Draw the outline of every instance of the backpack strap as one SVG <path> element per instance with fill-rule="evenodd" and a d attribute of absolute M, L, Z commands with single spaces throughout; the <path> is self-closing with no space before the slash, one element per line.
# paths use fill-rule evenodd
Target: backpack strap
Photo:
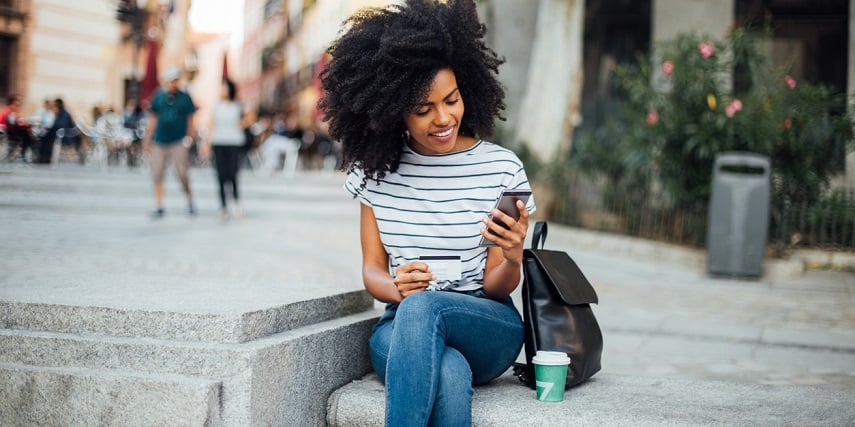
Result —
<path fill-rule="evenodd" d="M 547 235 L 547 223 L 543 221 L 537 221 L 534 227 L 533 235 L 531 245 L 531 250 L 537 250 L 539 245 L 541 250 L 543 249 Z"/>

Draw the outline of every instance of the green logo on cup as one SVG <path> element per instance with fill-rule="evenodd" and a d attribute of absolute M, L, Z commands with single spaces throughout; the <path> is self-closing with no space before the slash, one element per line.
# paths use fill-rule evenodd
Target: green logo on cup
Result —
<path fill-rule="evenodd" d="M 537 400 L 551 402 L 557 402 L 564 400 L 564 391 L 567 371 L 570 360 L 566 353 L 550 351 L 538 351 L 532 361 L 535 366 L 535 379 L 537 395 Z"/>

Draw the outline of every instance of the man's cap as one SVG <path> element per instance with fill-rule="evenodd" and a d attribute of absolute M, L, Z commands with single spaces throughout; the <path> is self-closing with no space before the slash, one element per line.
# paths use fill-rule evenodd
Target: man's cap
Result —
<path fill-rule="evenodd" d="M 179 68 L 174 66 L 169 66 L 171 67 L 167 68 L 163 75 L 164 80 L 168 82 L 175 80 L 180 79 L 182 73 Z"/>

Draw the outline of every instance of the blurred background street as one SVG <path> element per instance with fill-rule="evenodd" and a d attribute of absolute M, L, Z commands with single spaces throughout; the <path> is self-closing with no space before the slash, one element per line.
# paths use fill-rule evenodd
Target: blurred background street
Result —
<path fill-rule="evenodd" d="M 362 7 L 401 4 L 395 0 L 0 0 L 0 171 L 0 373 L 26 385 L 4 390 L 17 398 L 38 378 L 60 378 L 60 395 L 66 381 L 82 381 L 98 393 L 113 387 L 113 369 L 132 385 L 149 379 L 173 391 L 172 374 L 193 377 L 212 394 L 187 398 L 187 405 L 241 426 L 261 412 L 241 399 L 258 385 L 244 378 L 264 376 L 284 353 L 298 361 L 307 347 L 342 334 L 360 336 L 381 307 L 362 293 L 357 203 L 342 189 L 341 144 L 330 137 L 317 104 L 322 94 L 319 76 L 328 60 L 326 50 L 347 18 Z M 604 332 L 603 374 L 789 386 L 815 386 L 855 393 L 855 30 L 855 0 L 477 0 L 488 43 L 505 61 L 498 73 L 506 92 L 505 118 L 488 139 L 511 149 L 523 160 L 538 204 L 537 218 L 550 221 L 548 247 L 569 252 L 593 282 L 601 301 L 594 309 Z M 174 174 L 167 173 L 164 217 L 154 221 L 150 156 L 143 151 L 152 99 L 162 92 L 170 69 L 196 106 L 190 156 L 195 215 L 191 215 Z M 241 215 L 227 216 L 219 204 L 215 171 L 204 149 L 224 80 L 236 84 L 245 140 L 240 148 Z M 332 380 L 314 405 L 282 405 L 260 393 L 254 397 L 272 406 L 308 408 L 303 415 L 322 419 L 329 392 L 342 385 Z M 347 382 L 364 374 L 366 358 L 349 367 Z M 313 371 L 291 366 L 284 375 L 310 375 Z M 222 367 L 231 356 L 254 361 Z M 209 350 L 208 358 L 194 359 L 197 346 Z M 49 393 L 55 383 L 46 379 L 37 391 Z M 272 380 L 266 385 L 280 393 L 287 388 Z M 107 412 L 120 405 L 109 399 L 102 402 Z"/>

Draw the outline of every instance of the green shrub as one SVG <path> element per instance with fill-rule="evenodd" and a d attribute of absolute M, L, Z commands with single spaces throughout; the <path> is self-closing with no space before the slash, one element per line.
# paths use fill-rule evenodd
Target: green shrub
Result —
<path fill-rule="evenodd" d="M 585 172 L 609 176 L 615 191 L 644 196 L 654 180 L 661 183 L 666 202 L 675 208 L 693 210 L 706 206 L 710 195 L 712 170 L 716 154 L 727 151 L 747 151 L 769 156 L 772 163 L 772 188 L 773 210 L 780 210 L 784 203 L 797 204 L 814 202 L 827 190 L 830 178 L 844 169 L 845 150 L 852 144 L 853 120 L 845 113 L 846 99 L 832 88 L 795 80 L 783 70 L 773 67 L 759 45 L 759 36 L 737 28 L 720 41 L 690 33 L 657 44 L 652 54 L 639 58 L 634 64 L 622 64 L 616 69 L 615 83 L 625 99 L 619 113 L 600 128 L 580 136 L 574 143 L 569 160 L 570 165 Z"/>

